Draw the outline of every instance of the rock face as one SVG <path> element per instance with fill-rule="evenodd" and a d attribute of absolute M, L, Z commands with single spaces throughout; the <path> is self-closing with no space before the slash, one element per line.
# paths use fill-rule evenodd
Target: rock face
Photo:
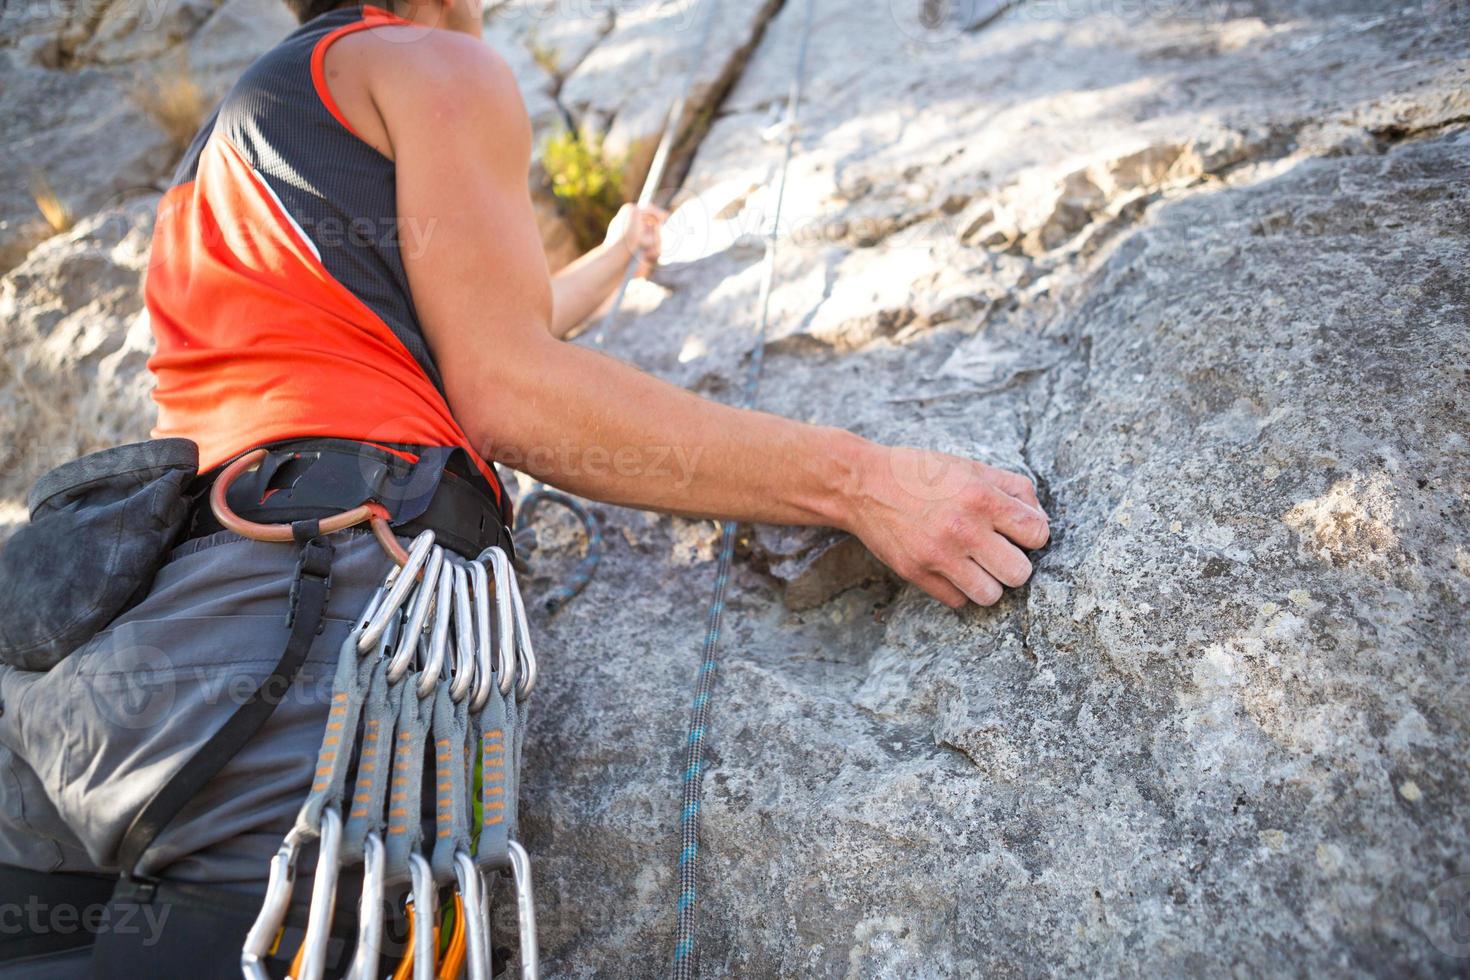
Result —
<path fill-rule="evenodd" d="M 0 166 L 8 176 L 0 195 L 0 270 L 15 266 L 35 244 L 63 229 L 72 219 L 118 201 L 119 196 L 149 189 L 171 163 L 167 135 L 130 99 L 124 84 L 108 73 L 93 67 L 61 72 L 28 64 L 18 52 L 0 48 L 0 87 L 8 106 L 0 122 Z M 38 202 L 56 208 L 48 219 Z"/>
<path fill-rule="evenodd" d="M 153 346 L 141 295 L 158 195 L 148 195 L 88 217 L 68 233 L 45 241 L 0 282 L 0 407 L 0 463 L 7 487 L 18 499 L 43 472 L 80 455 L 110 446 L 147 438 L 157 412 L 148 396 L 153 384 L 145 366 Z M 24 519 L 24 508 L 16 500 L 0 511 L 0 526 Z"/>
<path fill-rule="evenodd" d="M 40 241 L 99 209 L 115 206 L 164 182 L 193 130 L 251 60 L 294 27 L 294 20 L 277 0 L 190 0 L 178 3 L 126 3 L 98 0 L 81 4 L 8 4 L 0 13 L 0 87 L 8 109 L 0 119 L 0 168 L 9 176 L 0 195 L 0 272 L 14 266 Z"/>
<path fill-rule="evenodd" d="M 1266 0 L 1160 4 L 816 2 L 802 127 L 782 221 L 761 407 L 892 441 L 962 452 L 1034 475 L 1054 525 L 1032 582 L 992 609 L 953 613 L 873 572 L 860 548 L 820 533 L 753 528 L 740 537 L 709 735 L 698 943 L 702 975 L 901 977 L 1184 974 L 1462 975 L 1470 949 L 1459 919 L 1470 898 L 1470 706 L 1465 697 L 1470 570 L 1470 68 L 1465 4 Z M 585 594 L 537 628 L 543 675 L 533 707 L 521 811 L 535 865 L 543 959 L 548 976 L 660 976 L 672 955 L 680 768 L 718 533 L 713 525 L 599 506 L 608 552 Z M 747 361 L 780 144 L 764 138 L 789 88 L 805 1 L 723 6 L 695 101 L 698 141 L 654 281 L 635 283 L 608 349 L 713 398 L 735 399 Z M 147 218 L 129 209 L 100 214 L 33 249 L 0 285 L 6 352 L 7 495 L 23 492 L 28 461 L 71 454 L 146 427 L 146 336 L 135 317 Z M 535 117 L 656 137 L 697 7 L 506 2 L 489 10 L 492 43 L 511 45 Z M 576 558 L 578 538 L 559 527 L 541 537 L 531 587 L 545 587 Z M 27 20 L 3 56 L 44 49 Z"/>
<path fill-rule="evenodd" d="M 782 538 L 736 567 L 710 734 L 699 939 L 703 975 L 917 977 L 1050 974 L 1460 973 L 1468 951 L 1438 900 L 1466 894 L 1470 860 L 1465 618 L 1470 596 L 1470 298 L 1465 281 L 1470 165 L 1463 10 L 1295 3 L 1173 6 L 1168 17 L 1077 16 L 1075 4 L 1024 4 L 978 32 L 902 19 L 900 5 L 817 4 L 804 127 L 788 193 L 761 406 L 881 438 L 967 452 L 1035 474 L 1055 522 L 1032 584 L 993 609 L 956 614 L 880 581 L 791 612 L 768 574 L 795 550 Z M 546 672 L 529 745 L 525 812 L 538 869 L 545 951 L 557 976 L 660 975 L 671 957 L 682 745 L 712 577 L 710 527 L 604 510 L 612 549 L 590 590 L 542 628 Z M 645 367 L 716 397 L 735 398 L 754 326 L 760 251 L 741 245 L 766 225 L 779 146 L 760 140 L 789 83 L 802 5 L 788 2 L 771 25 L 696 156 L 675 226 L 679 258 L 638 291 L 610 346 Z"/>

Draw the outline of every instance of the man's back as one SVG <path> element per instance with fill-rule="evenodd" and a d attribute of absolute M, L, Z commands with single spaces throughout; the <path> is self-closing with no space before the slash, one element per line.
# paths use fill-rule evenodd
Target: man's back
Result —
<path fill-rule="evenodd" d="M 326 54 L 334 43 L 360 30 L 405 22 L 372 7 L 331 10 L 307 23 L 249 68 L 193 143 L 160 210 L 146 295 L 158 349 L 150 364 L 157 377 L 160 417 L 155 436 L 183 436 L 199 443 L 204 470 L 260 443 L 307 436 L 353 438 L 388 444 L 470 446 L 444 400 L 440 373 L 421 332 L 401 254 L 431 231 L 397 220 L 395 163 L 356 135 L 334 102 L 326 80 Z"/>

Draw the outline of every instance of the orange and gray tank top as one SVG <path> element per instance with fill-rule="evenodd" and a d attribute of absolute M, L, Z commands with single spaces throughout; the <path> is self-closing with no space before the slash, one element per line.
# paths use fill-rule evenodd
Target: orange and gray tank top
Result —
<path fill-rule="evenodd" d="M 201 469 L 209 469 L 254 446 L 296 438 L 327 437 L 357 440 L 387 446 L 463 447 L 499 494 L 492 468 L 476 453 L 450 411 L 439 373 L 417 318 L 403 259 L 428 233 L 397 218 L 394 163 L 354 133 L 330 96 L 323 65 L 329 45 L 353 31 L 409 23 L 378 8 L 354 6 L 327 12 L 300 27 L 249 67 L 192 143 L 159 207 L 145 296 L 157 348 L 150 361 L 159 416 L 155 437 L 185 436 L 199 444 Z"/>

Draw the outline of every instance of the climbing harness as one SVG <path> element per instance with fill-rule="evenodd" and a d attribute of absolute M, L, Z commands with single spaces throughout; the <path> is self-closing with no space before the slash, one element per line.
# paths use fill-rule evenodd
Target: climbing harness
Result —
<path fill-rule="evenodd" d="M 516 897 L 523 978 L 534 980 L 539 970 L 529 858 L 517 842 L 515 795 L 529 696 L 536 683 L 537 664 L 512 562 L 505 550 L 494 544 L 470 562 L 437 542 L 435 530 L 424 530 L 405 548 L 397 542 L 381 506 L 370 502 L 322 520 L 273 525 L 244 520 L 226 502 L 231 482 L 264 456 L 257 450 L 226 466 L 210 492 L 214 516 L 222 526 L 256 540 L 323 542 L 323 534 L 368 522 L 393 562 L 340 646 L 328 714 L 309 793 L 270 865 L 266 893 L 241 950 L 241 970 L 247 980 L 267 980 L 266 963 L 280 944 L 303 851 L 315 842 L 316 858 L 304 936 L 290 961 L 293 980 L 320 980 L 325 970 L 343 869 L 361 868 L 362 889 L 357 898 L 357 944 L 346 975 L 357 980 L 381 978 L 386 903 L 390 895 L 407 890 L 408 946 L 393 975 L 418 980 L 491 977 L 490 884 L 496 874 L 508 875 Z M 420 793 L 427 773 L 433 785 L 433 841 L 425 842 Z M 448 895 L 454 925 L 445 943 L 440 943 L 441 893 Z M 481 772 L 481 820 L 475 822 L 472 794 L 478 753 Z M 348 795 L 352 759 L 358 762 Z"/>

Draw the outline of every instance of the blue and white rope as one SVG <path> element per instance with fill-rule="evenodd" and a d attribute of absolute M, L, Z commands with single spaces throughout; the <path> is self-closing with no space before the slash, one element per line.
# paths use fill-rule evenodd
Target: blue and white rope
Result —
<path fill-rule="evenodd" d="M 737 524 L 732 520 L 723 522 L 714 593 L 710 606 L 687 739 L 680 823 L 680 848 L 678 861 L 679 893 L 677 904 L 676 939 L 671 973 L 674 980 L 693 980 L 696 969 L 696 914 L 704 755 L 710 704 L 717 665 L 716 654 L 731 571 Z M 742 399 L 743 408 L 754 406 L 763 363 L 782 207 L 784 202 L 787 176 L 797 133 L 798 112 L 804 75 L 815 0 L 806 0 L 795 68 L 786 109 L 784 151 L 777 178 L 775 202 L 766 241 L 763 274 L 758 302 L 759 317 Z"/>
<path fill-rule="evenodd" d="M 538 482 L 533 490 L 520 501 L 517 509 L 516 536 L 518 549 L 525 548 L 535 540 L 522 534 L 529 529 L 535 513 L 544 502 L 558 504 L 572 513 L 582 525 L 586 535 L 587 544 L 586 553 L 574 566 L 563 581 L 548 592 L 542 602 L 542 607 L 548 616 L 554 614 L 579 594 L 591 579 L 601 559 L 603 547 L 602 533 L 596 516 L 574 497 L 549 488 Z"/>

